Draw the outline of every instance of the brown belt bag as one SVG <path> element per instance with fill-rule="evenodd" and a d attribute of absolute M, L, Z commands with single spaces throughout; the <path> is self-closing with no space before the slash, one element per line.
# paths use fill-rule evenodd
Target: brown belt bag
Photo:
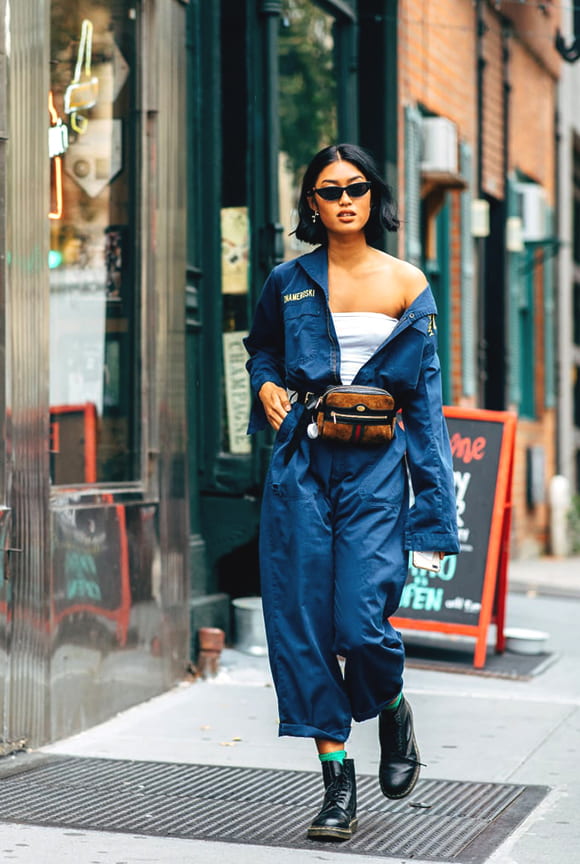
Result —
<path fill-rule="evenodd" d="M 352 385 L 331 387 L 317 400 L 312 411 L 315 430 L 312 425 L 308 431 L 310 437 L 320 437 L 349 444 L 368 445 L 378 445 L 390 442 L 394 436 L 396 411 L 394 397 L 387 391 L 379 388 Z"/>

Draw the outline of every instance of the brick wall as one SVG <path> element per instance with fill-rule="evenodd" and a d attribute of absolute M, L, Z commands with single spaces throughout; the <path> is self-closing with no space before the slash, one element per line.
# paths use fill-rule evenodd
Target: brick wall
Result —
<path fill-rule="evenodd" d="M 473 5 L 465 0 L 403 0 L 399 5 L 399 131 L 399 151 L 402 155 L 399 161 L 399 189 L 404 191 L 404 106 L 415 103 L 428 111 L 448 118 L 457 124 L 459 137 L 468 141 L 475 149 L 476 121 L 475 30 Z M 400 204 L 403 226 L 400 237 L 399 254 L 404 255 L 404 228 L 405 208 L 404 195 L 400 195 Z"/>
<path fill-rule="evenodd" d="M 524 45 L 517 40 L 513 40 L 511 55 L 512 86 L 511 95 L 510 142 L 510 170 L 518 169 L 545 188 L 550 203 L 554 204 L 555 162 L 555 141 L 556 82 Z"/>
<path fill-rule="evenodd" d="M 501 12 L 511 21 L 519 39 L 526 45 L 529 51 L 551 77 L 558 77 L 561 66 L 561 59 L 554 46 L 554 35 L 557 29 L 561 29 L 561 8 L 566 5 L 571 6 L 576 5 L 571 1 L 567 4 L 559 1 L 549 0 L 543 3 L 529 0 L 525 3 L 501 2 L 496 4 L 501 8 Z"/>
<path fill-rule="evenodd" d="M 400 4 L 399 34 L 400 56 L 399 75 L 401 112 L 406 104 L 418 104 L 425 110 L 448 118 L 457 125 L 459 139 L 469 142 L 474 154 L 476 149 L 476 84 L 475 23 L 473 5 L 469 2 L 454 0 L 404 0 Z M 461 342 L 461 219 L 458 192 L 448 192 L 451 211 L 451 365 L 453 402 L 461 398 L 462 365 Z M 400 159 L 399 189 L 404 189 L 404 158 Z M 404 155 L 404 121 L 401 113 L 400 124 L 401 133 L 400 152 Z M 404 199 L 400 207 L 404 221 Z M 404 244 L 399 253 L 403 254 Z"/>
<path fill-rule="evenodd" d="M 515 34 L 509 41 L 511 89 L 508 170 L 517 169 L 545 187 L 550 204 L 554 201 L 555 154 L 554 123 L 558 61 L 549 38 L 559 14 L 551 8 L 546 16 L 538 7 L 516 8 L 516 4 L 493 2 L 484 7 L 486 30 L 484 38 L 484 91 L 482 184 L 484 192 L 499 200 L 504 199 L 503 111 L 502 32 L 508 16 L 513 19 Z M 458 126 L 459 137 L 470 144 L 475 159 L 477 152 L 477 53 L 475 5 L 467 0 L 401 0 L 399 7 L 399 75 L 400 133 L 399 188 L 404 191 L 404 107 L 410 103 L 450 119 Z M 519 421 L 516 446 L 512 553 L 516 555 L 536 554 L 545 550 L 548 542 L 548 511 L 545 503 L 533 508 L 528 507 L 526 492 L 527 473 L 526 454 L 528 446 L 544 447 L 546 487 L 555 470 L 555 414 L 544 409 L 544 335 L 542 270 L 538 267 L 535 280 L 536 304 L 534 366 L 537 419 Z M 451 210 L 451 359 L 452 395 L 454 403 L 474 407 L 474 399 L 464 399 L 462 391 L 461 314 L 461 216 L 458 191 L 447 194 Z M 400 255 L 404 254 L 405 201 L 401 193 L 401 211 L 403 226 L 400 239 Z"/>
<path fill-rule="evenodd" d="M 483 191 L 498 199 L 504 199 L 504 164 L 503 141 L 504 135 L 502 61 L 502 30 L 499 16 L 487 8 L 484 16 L 486 31 L 483 41 L 483 49 L 485 64 L 483 74 L 483 157 L 482 180 Z"/>
<path fill-rule="evenodd" d="M 401 104 L 415 102 L 432 112 L 450 118 L 458 125 L 460 136 L 473 144 L 476 130 L 475 103 L 475 29 L 473 5 L 465 0 L 402 0 L 400 5 L 399 43 L 401 47 L 400 58 L 400 86 Z"/>
<path fill-rule="evenodd" d="M 547 551 L 549 542 L 549 516 L 547 504 L 547 497 L 550 480 L 554 473 L 553 451 L 554 447 L 556 418 L 553 409 L 544 413 L 540 421 L 519 420 L 516 438 L 516 454 L 514 470 L 512 540 L 511 553 L 513 557 L 530 557 Z M 544 480 L 546 492 L 546 502 L 530 509 L 527 502 L 527 477 L 526 454 L 528 447 L 543 446 L 546 455 Z"/>
<path fill-rule="evenodd" d="M 548 202 L 553 206 L 555 198 L 555 138 L 556 84 L 551 72 L 517 35 L 511 43 L 511 84 L 509 163 L 510 171 L 518 170 L 543 186 L 546 191 Z M 556 473 L 556 419 L 554 411 L 545 409 L 545 384 L 543 270 L 540 262 L 541 254 L 538 250 L 534 278 L 535 312 L 534 341 L 534 356 L 528 358 L 530 373 L 534 375 L 536 420 L 519 419 L 516 446 L 513 529 L 512 534 L 513 554 L 524 557 L 549 550 L 549 511 L 546 503 L 531 508 L 527 503 L 526 488 L 527 477 L 526 456 L 528 447 L 540 446 L 544 449 L 546 496 L 550 478 Z"/>
<path fill-rule="evenodd" d="M 461 218 L 459 193 L 455 192 L 450 194 L 451 220 L 451 230 L 450 234 L 451 250 L 451 320 L 450 324 L 451 334 L 451 384 L 452 404 L 458 404 L 462 395 L 462 359 L 461 298 Z"/>

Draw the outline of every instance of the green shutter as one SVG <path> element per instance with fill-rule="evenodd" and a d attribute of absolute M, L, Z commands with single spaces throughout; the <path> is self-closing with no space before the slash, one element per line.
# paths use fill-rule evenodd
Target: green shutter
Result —
<path fill-rule="evenodd" d="M 462 391 L 465 396 L 474 396 L 476 392 L 476 370 L 475 366 L 476 350 L 475 315 L 474 282 L 474 249 L 471 231 L 472 175 L 472 150 L 469 144 L 461 141 L 460 148 L 460 168 L 462 176 L 467 182 L 467 187 L 461 194 L 460 206 L 461 214 L 461 336 L 462 358 Z"/>
<path fill-rule="evenodd" d="M 520 335 L 520 324 L 519 317 L 522 275 L 522 268 L 523 254 L 519 252 L 507 252 L 508 305 L 508 336 L 507 343 L 509 347 L 509 385 L 508 390 L 510 403 L 518 408 L 522 400 L 519 339 Z M 518 216 L 518 202 L 515 177 L 509 176 L 507 187 L 507 218 Z"/>
<path fill-rule="evenodd" d="M 405 110 L 405 255 L 407 261 L 421 268 L 422 262 L 420 177 L 421 141 L 422 130 L 421 113 L 413 106 L 407 106 Z"/>
<path fill-rule="evenodd" d="M 551 244 L 545 247 L 544 272 L 544 326 L 545 358 L 545 408 L 551 408 L 556 406 L 555 356 L 554 309 L 554 260 Z M 554 226 L 554 213 L 553 208 L 547 208 L 546 229 L 548 238 L 553 238 Z"/>
<path fill-rule="evenodd" d="M 438 280 L 438 295 L 437 304 L 439 312 L 438 319 L 438 351 L 441 363 L 442 379 L 442 391 L 444 403 L 450 405 L 452 398 L 451 369 L 451 346 L 450 342 L 451 324 L 451 284 L 450 275 L 451 271 L 450 248 L 451 220 L 451 211 L 447 195 L 446 200 L 436 219 L 437 241 L 437 258 L 439 271 Z"/>
<path fill-rule="evenodd" d="M 535 274 L 535 246 L 528 243 L 522 256 L 520 256 L 521 264 L 520 270 L 518 320 L 519 365 L 520 411 L 521 416 L 531 419 L 535 418 L 535 314 L 534 280 Z"/>

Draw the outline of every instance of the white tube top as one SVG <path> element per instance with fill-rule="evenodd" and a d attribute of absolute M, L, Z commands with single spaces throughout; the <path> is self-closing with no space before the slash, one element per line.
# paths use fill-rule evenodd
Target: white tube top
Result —
<path fill-rule="evenodd" d="M 342 383 L 346 385 L 351 384 L 359 369 L 365 364 L 392 332 L 399 320 L 382 313 L 366 312 L 345 312 L 343 313 L 331 313 L 340 347 L 341 361 L 340 374 Z"/>

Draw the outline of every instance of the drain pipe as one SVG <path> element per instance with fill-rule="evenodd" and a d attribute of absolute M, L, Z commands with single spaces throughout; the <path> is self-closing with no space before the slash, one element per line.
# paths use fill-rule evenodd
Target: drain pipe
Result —
<path fill-rule="evenodd" d="M 503 132 L 502 148 L 504 195 L 502 213 L 502 237 L 506 237 L 508 209 L 509 148 L 511 93 L 512 89 L 511 76 L 511 57 L 510 42 L 512 35 L 511 24 L 505 20 L 502 24 L 502 88 L 503 104 L 502 108 Z M 510 360 L 508 346 L 509 342 L 510 302 L 509 291 L 508 264 L 509 254 L 505 248 L 504 241 L 504 256 L 503 267 L 504 289 L 503 305 L 504 313 L 504 335 L 502 349 L 504 353 L 503 369 L 508 373 L 504 375 L 503 408 L 509 405 L 509 378 Z"/>
<path fill-rule="evenodd" d="M 283 226 L 279 222 L 278 160 L 279 156 L 280 132 L 278 89 L 278 34 L 280 19 L 282 12 L 282 0 L 260 0 L 259 12 L 263 20 L 264 46 L 263 114 L 266 137 L 264 144 L 264 152 L 266 168 L 265 211 L 265 223 L 261 232 L 261 257 L 263 265 L 267 271 L 284 260 Z"/>
<path fill-rule="evenodd" d="M 483 142 L 484 124 L 483 114 L 484 102 L 483 84 L 486 61 L 484 55 L 484 36 L 487 30 L 487 26 L 484 19 L 484 0 L 476 0 L 476 83 L 477 115 L 477 190 L 478 198 L 482 198 L 483 186 L 483 162 L 484 146 Z M 485 407 L 485 385 L 487 377 L 487 344 L 485 338 L 485 237 L 478 237 L 477 244 L 478 301 L 477 344 L 478 394 L 479 407 Z"/>

